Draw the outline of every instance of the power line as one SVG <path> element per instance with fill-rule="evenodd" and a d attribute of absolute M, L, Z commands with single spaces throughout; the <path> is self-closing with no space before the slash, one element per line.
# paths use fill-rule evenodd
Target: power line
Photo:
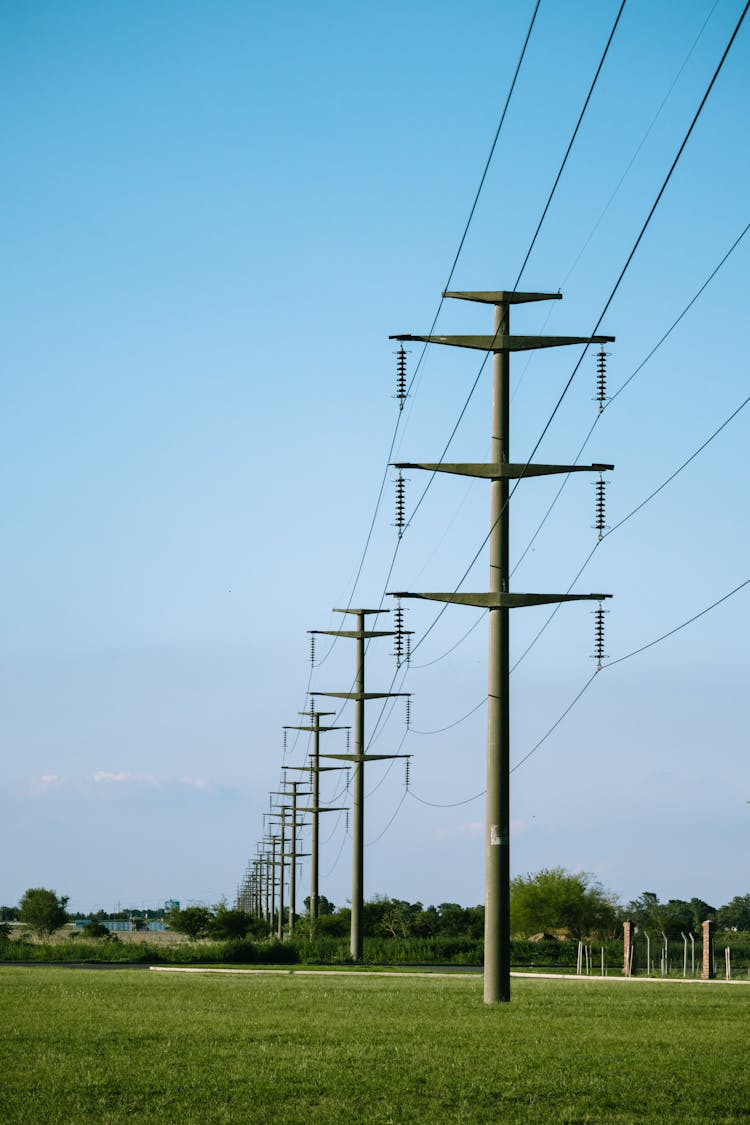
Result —
<path fill-rule="evenodd" d="M 481 177 L 444 287 L 448 289 L 453 276 L 469 230 L 504 123 L 540 6 L 541 0 L 536 0 L 535 5 L 511 83 Z M 347 609 L 351 605 L 362 571 L 371 540 L 385 487 L 401 420 L 401 412 L 399 412 L 393 434 L 372 518 L 347 604 Z M 407 388 L 407 394 L 412 390 L 427 349 L 425 344 Z M 441 296 L 432 324 L 433 329 L 436 324 L 444 301 Z M 323 658 L 324 661 L 330 653 L 330 649 Z"/>
<path fill-rule="evenodd" d="M 534 247 L 566 165 L 596 85 L 625 6 L 626 0 L 622 0 L 596 71 L 576 124 L 539 221 L 513 287 L 515 289 L 520 281 Z"/>
<path fill-rule="evenodd" d="M 600 673 L 642 653 L 666 640 L 709 613 L 728 600 L 750 584 L 749 577 L 705 608 L 658 637 L 619 658 L 610 661 L 592 674 L 570 703 L 547 731 L 537 742 L 511 769 L 511 773 L 515 772 L 536 753 L 567 716 Z M 484 795 L 485 789 L 466 800 L 445 805 L 426 801 L 410 791 L 412 796 L 421 803 L 435 807 L 455 807 L 472 802 Z"/>
<path fill-rule="evenodd" d="M 622 1 L 587 95 L 566 151 L 526 255 L 512 287 L 517 288 L 554 196 L 574 142 L 584 117 L 622 13 L 626 0 Z M 439 461 L 443 460 L 463 419 L 475 392 L 491 352 L 490 349 L 484 356 L 463 406 L 440 455 Z M 429 477 L 409 517 L 409 523 L 414 518 L 433 482 L 436 474 L 432 472 Z"/>
<path fill-rule="evenodd" d="M 405 800 L 409 790 L 405 789 L 403 794 L 393 814 L 385 826 L 377 836 L 372 840 L 365 844 L 366 848 L 372 846 L 382 838 L 395 820 Z"/>
<path fill-rule="evenodd" d="M 611 661 L 596 671 L 592 675 L 562 714 L 530 751 L 512 768 L 512 772 L 526 762 L 541 746 L 553 732 L 579 700 L 600 672 L 626 661 L 659 644 L 701 618 L 725 602 L 745 587 L 750 585 L 750 577 L 702 610 L 695 614 L 672 629 L 623 656 Z"/>
<path fill-rule="evenodd" d="M 703 96 L 656 197 L 590 335 L 595 335 L 603 320 L 616 294 L 663 196 L 733 44 L 750 6 L 750 0 L 748 0 Z M 584 347 L 541 433 L 529 455 L 526 464 L 530 464 L 550 427 L 579 369 L 586 351 Z M 478 559 L 492 532 L 491 527 L 455 588 L 454 592 L 458 591 Z M 415 646 L 413 652 L 421 645 L 440 619 L 450 603 L 446 602 Z M 512 498 L 522 478 L 520 476 L 511 489 L 508 501 Z M 487 355 L 469 394 L 471 398 L 486 360 Z M 433 473 L 418 503 L 421 504 L 430 482 L 434 477 Z M 462 409 L 461 418 L 468 406 L 468 399 Z M 447 445 L 440 458 L 445 456 Z"/>

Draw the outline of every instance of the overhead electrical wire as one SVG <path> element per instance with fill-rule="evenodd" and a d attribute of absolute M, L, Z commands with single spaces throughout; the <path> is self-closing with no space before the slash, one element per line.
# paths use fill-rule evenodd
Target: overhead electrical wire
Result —
<path fill-rule="evenodd" d="M 748 0 L 695 113 L 663 182 L 592 330 L 589 335 L 594 337 L 608 311 L 665 192 L 722 68 L 747 13 L 750 4 Z M 584 348 L 565 385 L 526 462 L 528 467 L 547 433 L 562 404 L 579 369 L 586 352 Z M 493 532 L 494 524 L 485 537 L 453 592 L 458 591 L 478 559 Z M 451 602 L 446 602 L 411 651 L 416 651 L 439 621 Z M 506 503 L 510 501 L 523 476 L 514 481 Z M 466 410 L 467 402 L 462 411 Z"/>
<path fill-rule="evenodd" d="M 593 330 L 592 335 L 595 334 L 609 307 L 613 299 L 632 260 L 635 254 L 649 224 L 663 195 L 682 154 L 692 132 L 712 89 L 726 59 L 735 39 L 738 32 L 747 13 L 748 7 L 750 7 L 750 0 L 748 2 L 745 6 L 740 17 L 733 33 L 719 63 L 717 67 L 701 102 L 688 130 L 686 134 L 675 158 L 672 164 L 665 180 L 647 217 L 636 240 L 623 268 L 618 278 L 602 311 L 595 327 Z M 749 583 L 750 583 L 750 578 L 747 581 L 743 583 L 721 599 L 714 603 L 706 609 L 702 611 L 686 622 L 672 630 L 668 634 L 664 634 L 661 638 L 658 638 L 648 644 L 637 650 L 632 653 L 620 658 L 616 661 L 609 662 L 611 663 L 604 667 L 610 667 L 617 663 L 627 659 L 646 649 L 651 647 L 667 637 L 672 635 L 676 632 L 683 628 L 688 624 L 702 616 L 713 608 L 720 604 L 739 590 Z M 534 455 L 554 419 L 565 396 L 579 368 L 583 358 L 584 351 L 579 359 L 572 372 L 555 407 L 542 432 L 529 458 L 529 462 Z M 378 497 L 375 514 L 373 517 L 372 525 L 368 534 L 367 541 L 363 555 L 360 563 L 352 590 L 351 598 L 353 595 L 357 584 L 361 575 L 362 568 L 364 564 L 364 559 L 366 552 L 368 548 L 372 533 L 372 529 L 374 526 L 375 519 L 377 515 L 377 511 L 381 500 L 385 482 L 385 476 L 379 492 Z M 530 757 L 546 738 L 553 732 L 554 726 L 534 748 L 518 763 L 512 768 L 515 769 Z M 558 723 L 564 718 L 570 708 L 570 707 L 574 706 L 577 701 L 588 687 L 588 683 L 592 682 L 593 676 L 590 681 L 586 684 L 582 690 L 572 703 L 569 708 L 564 714 L 558 721 Z M 447 606 L 440 611 L 440 612 L 427 631 L 428 634 L 432 630 L 444 611 Z M 424 491 L 421 497 L 410 518 L 411 519 L 424 498 L 425 493 L 426 489 Z M 532 23 L 529 30 L 529 35 L 539 6 L 537 2 L 532 19 Z M 458 426 L 468 405 L 468 399 L 459 417 Z M 394 436 L 393 441 L 391 447 L 391 453 L 395 444 L 396 434 L 398 430 L 398 422 L 396 428 L 394 432 Z M 619 20 L 621 14 L 623 9 L 625 0 L 623 0 L 623 3 L 618 11 L 617 20 Z M 452 269 L 451 274 L 455 268 L 456 261 L 458 260 L 458 254 L 460 254 L 460 246 L 459 250 L 453 265 Z M 657 492 L 661 490 L 670 481 L 666 481 L 656 490 Z M 471 216 L 473 216 L 473 213 L 476 206 L 476 199 L 470 216 L 469 223 L 471 220 Z M 638 510 L 652 497 L 649 497 L 640 505 Z M 476 385 L 476 380 L 474 386 L 471 391 L 469 397 L 470 399 L 474 392 L 474 388 Z M 416 647 L 425 639 L 427 634 L 425 634 L 418 643 Z M 523 269 L 528 259 L 531 249 L 530 247 L 529 253 L 525 259 Z M 682 317 L 690 306 L 687 306 L 683 312 L 678 320 Z M 470 565 L 469 569 L 473 566 L 476 561 L 476 555 L 475 558 Z M 617 391 L 618 395 L 624 388 L 625 384 Z M 449 445 L 452 438 L 455 433 L 455 428 L 449 440 Z M 486 542 L 486 538 L 484 542 L 480 548 L 480 553 L 483 548 Z M 462 246 L 465 238 L 466 231 L 464 234 L 461 244 Z M 394 559 L 391 565 L 391 572 L 395 561 L 395 554 Z M 538 234 L 539 227 L 534 237 L 534 242 Z M 412 384 L 417 373 L 415 370 L 415 374 L 412 378 Z M 630 513 L 628 517 L 624 517 L 627 519 L 635 513 L 635 512 Z M 405 793 L 399 808 L 400 809 L 402 803 L 405 798 Z M 485 356 L 484 362 L 482 366 L 486 363 L 487 356 Z M 477 376 L 477 382 L 482 369 L 480 368 L 480 372 Z M 482 180 L 482 184 L 484 180 L 484 175 L 486 175 L 486 168 Z M 622 526 L 623 520 L 616 527 Z M 494 145 L 497 140 L 497 136 L 493 145 L 493 152 L 494 150 Z M 728 421 L 732 419 L 730 418 L 723 424 L 728 424 Z M 719 268 L 725 259 L 724 258 L 717 269 Z M 697 456 L 699 451 L 697 451 L 693 456 Z M 398 808 L 394 814 L 394 818 L 398 811 Z M 466 575 L 466 573 L 461 581 L 463 582 Z M 526 44 L 524 44 L 524 53 L 526 48 Z M 743 235 L 740 236 L 740 238 L 744 236 L 745 231 L 743 231 Z M 443 455 L 444 456 L 447 449 L 447 445 Z M 632 378 L 634 377 L 637 372 L 634 372 Z M 477 798 L 471 798 L 468 800 L 473 800 Z M 670 480 L 674 478 L 675 473 L 673 477 L 669 478 Z M 429 488 L 429 481 L 426 487 Z M 311 678 L 308 682 L 308 687 L 311 680 Z M 479 189 L 481 192 L 481 183 Z M 695 300 L 702 290 L 696 296 Z M 737 413 L 741 407 L 734 413 Z M 387 468 L 385 474 L 387 477 Z M 460 583 L 459 585 L 456 589 L 460 588 Z M 528 42 L 528 34 L 527 38 L 526 42 Z M 424 356 L 424 348 L 422 354 Z M 682 470 L 681 469 L 676 471 L 678 472 Z M 519 67 L 520 65 L 520 59 L 519 61 Z M 421 362 L 421 356 L 420 358 L 420 364 Z M 692 460 L 692 457 L 688 460 Z M 520 482 L 516 482 L 516 485 Z M 390 570 L 389 572 L 389 578 L 390 576 Z M 656 495 L 656 492 L 655 493 L 652 495 Z M 544 215 L 542 219 L 543 222 Z M 610 530 L 615 530 L 614 528 Z M 610 531 L 608 534 L 612 533 Z M 734 246 L 731 248 L 734 249 Z M 731 253 L 731 250 L 728 252 Z M 739 242 L 739 238 L 737 241 Z M 690 462 L 688 461 L 686 464 Z M 611 35 L 610 40 L 611 42 Z M 566 158 L 567 160 L 567 153 Z M 478 192 L 477 197 L 478 199 Z M 468 230 L 468 223 L 467 228 Z M 390 452 L 389 457 L 390 459 Z M 597 673 L 593 674 L 596 675 Z M 579 123 L 580 126 L 580 120 Z M 540 224 L 541 227 L 541 221 Z M 515 491 L 515 485 L 514 488 Z"/>
<path fill-rule="evenodd" d="M 708 614 L 750 585 L 750 576 L 706 607 L 666 632 L 626 654 L 610 661 L 591 675 L 572 700 L 545 733 L 524 756 L 511 767 L 510 772 L 514 773 L 536 753 L 563 721 L 599 675 L 611 668 L 639 655 L 661 643 Z M 479 799 L 487 790 L 482 791 L 462 801 L 445 804 L 427 801 L 410 790 L 412 797 L 421 803 L 435 807 L 457 807 Z"/>
<path fill-rule="evenodd" d="M 749 577 L 731 590 L 703 609 L 673 628 L 634 650 L 618 658 L 609 661 L 599 669 L 594 672 L 562 714 L 539 741 L 511 768 L 511 774 L 527 761 L 543 744 L 569 713 L 585 692 L 596 677 L 607 670 L 632 658 L 663 642 L 720 606 L 750 584 Z"/>
<path fill-rule="evenodd" d="M 604 408 L 603 413 L 597 413 L 593 422 L 571 463 L 576 465 L 600 420 L 612 404 L 631 383 L 664 343 L 697 301 L 739 245 L 750 229 L 749 222 L 737 237 L 707 278 L 664 333 L 630 375 L 610 397 Z M 510 577 L 514 574 L 533 545 L 570 479 L 569 473 L 563 479 L 556 493 L 531 537 L 510 571 Z M 477 627 L 486 616 L 486 612 L 478 617 L 465 633 L 442 654 L 427 662 L 411 666 L 418 670 L 429 667 L 439 662 L 455 650 Z M 731 421 L 732 415 L 725 422 Z"/>
<path fill-rule="evenodd" d="M 602 543 L 640 511 L 664 489 L 708 447 L 711 443 L 750 403 L 749 394 L 681 464 L 626 515 L 610 528 L 604 532 L 601 539 L 596 542 L 567 587 L 565 594 L 569 593 Z M 510 668 L 511 674 L 518 667 L 538 641 L 559 611 L 561 603 L 558 603 L 526 647 Z M 458 725 L 478 710 L 487 701 L 484 696 L 477 705 L 459 719 L 438 730 L 428 732 L 412 731 L 416 734 L 437 734 Z"/>
<path fill-rule="evenodd" d="M 542 214 L 525 257 L 512 288 L 517 288 L 558 186 L 574 143 L 600 75 L 626 2 L 622 0 L 587 94 L 572 135 L 554 181 Z M 439 463 L 443 461 L 470 404 L 488 360 L 492 353 L 491 349 L 486 352 L 455 423 L 438 459 Z M 422 504 L 437 474 L 432 471 L 416 503 L 409 516 L 408 523 L 412 520 Z"/>
<path fill-rule="evenodd" d="M 484 168 L 445 284 L 443 289 L 448 289 L 465 242 L 474 215 L 502 129 L 534 26 L 541 1 L 536 0 L 524 41 Z M 401 422 L 401 412 L 399 412 L 394 429 L 383 475 L 377 496 L 373 514 L 347 603 L 346 608 L 350 608 L 364 565 L 380 507 Z M 407 387 L 407 397 L 415 385 L 427 348 L 425 344 Z M 442 295 L 432 322 L 431 333 L 437 322 L 444 300 Z M 326 660 L 335 642 L 335 638 L 328 651 L 320 660 L 321 664 Z"/>
<path fill-rule="evenodd" d="M 603 52 L 596 70 L 577 122 L 570 142 L 568 146 L 545 207 L 544 213 L 538 225 L 532 241 L 532 247 L 537 238 L 547 212 L 558 185 L 576 136 L 578 132 L 600 74 L 615 32 L 624 8 L 626 0 L 622 0 Z M 489 356 L 492 353 L 488 351 L 485 355 L 473 383 L 467 398 L 457 420 L 445 445 L 439 460 L 443 460 L 467 410 L 477 386 Z M 519 63 L 517 67 L 516 72 L 501 120 L 491 152 L 493 152 L 505 115 L 509 101 L 526 47 L 536 15 L 539 5 L 537 4 L 533 14 L 532 19 Z M 378 607 L 382 606 L 398 554 L 401 540 L 399 538 L 396 543 L 387 573 Z M 433 471 L 430 475 L 426 485 L 409 517 L 409 522 L 411 521 L 422 503 L 436 474 Z M 489 164 L 488 160 L 472 210 L 471 214 L 473 214 Z M 517 277 L 514 287 L 519 283 L 523 269 L 531 251 L 531 246 Z M 444 288 L 447 289 L 458 259 L 458 253 L 454 260 L 448 280 Z M 435 625 L 440 618 L 446 607 L 442 608 L 429 630 Z M 443 299 L 442 297 L 432 326 L 434 329 Z M 389 460 L 393 450 L 395 441 L 395 431 L 394 437 L 389 454 Z M 385 476 L 379 494 L 379 501 L 382 496 L 385 480 Z M 381 714 L 376 722 L 375 730 L 377 729 L 383 714 L 381 710 Z M 409 385 L 410 388 L 416 376 L 416 371 Z M 324 659 L 330 654 L 330 648 Z M 358 576 L 361 572 L 361 566 L 359 567 Z M 350 599 L 350 605 L 353 595 L 353 590 Z M 418 644 L 425 639 L 423 636 Z M 424 356 L 424 347 L 421 355 Z M 361 565 L 365 562 L 363 557 Z M 466 230 L 463 236 L 465 240 Z M 429 334 L 433 333 L 431 329 Z"/>

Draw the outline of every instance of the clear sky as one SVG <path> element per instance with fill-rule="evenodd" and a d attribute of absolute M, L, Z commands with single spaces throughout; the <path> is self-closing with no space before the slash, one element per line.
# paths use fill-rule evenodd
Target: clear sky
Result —
<path fill-rule="evenodd" d="M 393 332 L 428 333 L 461 239 L 533 12 L 529 0 L 466 3 L 147 2 L 5 3 L 0 4 L 2 125 L 3 493 L 0 832 L 0 902 L 14 904 L 27 886 L 53 886 L 75 909 L 230 899 L 263 831 L 262 815 L 286 765 L 304 762 L 305 736 L 282 748 L 282 726 L 297 722 L 308 690 L 349 690 L 354 647 L 341 640 L 310 673 L 307 629 L 336 628 L 335 605 L 379 606 L 385 589 L 448 590 L 456 587 L 488 532 L 488 485 L 440 475 L 411 519 L 396 554 L 392 473 L 375 511 L 397 418 Z M 512 776 L 513 873 L 555 866 L 592 871 L 619 896 L 701 897 L 716 905 L 748 890 L 747 636 L 750 586 L 644 654 L 604 669 L 553 733 Z M 587 335 L 593 331 L 739 19 L 745 0 L 628 0 L 570 156 L 518 288 L 563 293 L 564 300 L 513 310 L 515 332 Z M 402 763 L 367 766 L 365 894 L 468 903 L 483 901 L 482 797 L 485 763 L 486 622 L 472 609 L 449 607 L 426 637 L 440 607 L 410 603 L 415 658 L 393 687 L 412 692 L 412 730 L 405 736 L 403 705 L 367 710 L 372 752 L 413 754 L 408 797 Z M 603 541 L 573 589 L 611 592 L 605 645 L 612 662 L 676 627 L 749 578 L 745 455 L 750 405 L 651 502 Z M 610 395 L 628 380 L 702 286 L 749 222 L 750 23 L 744 24 L 599 331 L 616 336 L 607 365 Z M 697 449 L 749 395 L 744 324 L 750 233 L 651 359 L 604 412 L 581 458 L 610 463 L 606 521 L 614 528 Z M 513 288 L 620 6 L 612 0 L 543 0 L 451 288 Z M 591 606 L 564 605 L 512 675 L 512 762 L 520 762 L 561 716 L 594 671 Z M 438 347 L 426 351 L 397 431 L 393 460 L 438 460 L 480 369 L 482 355 Z M 574 475 L 512 578 L 514 590 L 566 591 L 595 543 L 593 477 Z M 514 357 L 511 456 L 527 459 L 580 355 L 578 348 Z M 535 459 L 571 462 L 596 417 L 594 354 L 586 355 Z M 449 451 L 451 460 L 481 461 L 489 454 L 490 365 L 485 366 Z M 339 905 L 350 896 L 350 846 L 343 817 L 329 814 L 322 832 L 321 891 Z M 511 505 L 511 554 L 518 562 L 558 488 L 556 480 L 522 481 Z M 490 332 L 491 309 L 450 301 L 440 307 L 437 332 Z M 392 643 L 384 639 L 368 650 L 368 687 L 385 691 L 393 681 Z M 549 614 L 527 608 L 512 614 L 512 654 L 521 657 Z M 461 588 L 486 589 L 485 550 Z M 409 471 L 408 516 L 428 479 Z M 353 585 L 374 513 L 373 531 L 355 589 Z M 327 749 L 343 750 L 343 735 L 328 735 Z M 422 351 L 411 344 L 409 378 Z"/>

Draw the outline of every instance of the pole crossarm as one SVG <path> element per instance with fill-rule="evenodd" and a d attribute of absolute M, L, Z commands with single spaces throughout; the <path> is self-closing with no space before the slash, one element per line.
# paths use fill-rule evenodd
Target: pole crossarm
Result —
<path fill-rule="evenodd" d="M 318 732 L 322 733 L 333 730 L 346 729 L 350 729 L 349 727 L 343 726 L 321 726 L 299 725 L 286 725 L 281 729 L 290 730 L 296 730 L 310 732 Z"/>
<path fill-rule="evenodd" d="M 379 699 L 410 696 L 413 693 L 405 692 L 321 692 L 317 692 L 314 694 L 330 697 L 360 701 L 374 699 Z"/>
<path fill-rule="evenodd" d="M 412 756 L 409 754 L 365 754 L 359 755 L 351 754 L 330 754 L 320 755 L 326 758 L 356 762 L 356 763 L 379 760 L 386 760 L 396 758 L 406 758 Z"/>
<path fill-rule="evenodd" d="M 442 472 L 492 480 L 511 479 L 578 472 L 603 472 L 613 470 L 614 464 L 566 465 L 510 463 L 501 464 L 479 463 L 446 463 L 400 462 L 391 464 L 395 469 L 422 469 L 434 472 Z"/>
<path fill-rule="evenodd" d="M 496 353 L 505 353 L 571 345 L 587 345 L 613 342 L 616 337 L 604 336 L 581 337 L 577 336 L 526 336 L 510 335 L 499 332 L 495 335 L 473 335 L 427 336 L 407 334 L 392 335 L 388 338 L 399 341 L 413 341 L 445 345 Z"/>
<path fill-rule="evenodd" d="M 347 638 L 358 639 L 365 639 L 392 636 L 396 635 L 394 631 L 378 631 L 356 630 L 351 631 L 337 630 L 308 630 L 309 633 L 319 635 L 328 635 Z M 315 692 L 311 694 L 317 695 L 326 693 Z"/>
<path fill-rule="evenodd" d="M 390 609 L 363 609 L 339 608 L 333 607 L 332 612 L 354 615 L 376 615 L 384 613 L 390 613 Z"/>
<path fill-rule="evenodd" d="M 442 295 L 445 298 L 454 298 L 489 304 L 513 304 L 562 299 L 562 293 L 559 291 L 555 293 L 545 293 L 510 291 L 444 291 Z"/>
<path fill-rule="evenodd" d="M 348 806 L 331 807 L 329 806 L 312 806 L 301 808 L 299 811 L 306 813 L 322 813 L 332 811 L 347 811 Z"/>
<path fill-rule="evenodd" d="M 343 768 L 343 767 L 306 766 L 305 766 L 288 766 L 284 768 L 313 773 L 333 771 Z"/>
<path fill-rule="evenodd" d="M 435 593 L 389 592 L 389 596 L 400 598 L 414 598 L 452 603 L 490 609 L 516 608 L 561 602 L 587 600 L 602 600 L 613 596 L 610 594 L 599 593 L 581 594 L 534 594 L 493 592 L 485 594 L 479 593 L 468 593 L 464 594 L 455 592 Z"/>

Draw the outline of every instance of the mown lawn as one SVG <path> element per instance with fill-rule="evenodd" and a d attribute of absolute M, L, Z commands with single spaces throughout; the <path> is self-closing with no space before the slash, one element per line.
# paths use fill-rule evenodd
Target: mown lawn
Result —
<path fill-rule="evenodd" d="M 480 980 L 385 978 L 343 973 L 336 977 L 187 975 L 131 970 L 2 967 L 0 973 L 0 1110 L 4 1122 L 121 1121 L 137 1117 L 146 1122 L 545 1122 L 718 1122 L 750 1119 L 750 987 L 589 983 L 515 980 L 512 1004 L 489 1008 L 482 1003 Z"/>

